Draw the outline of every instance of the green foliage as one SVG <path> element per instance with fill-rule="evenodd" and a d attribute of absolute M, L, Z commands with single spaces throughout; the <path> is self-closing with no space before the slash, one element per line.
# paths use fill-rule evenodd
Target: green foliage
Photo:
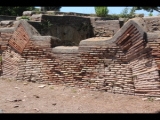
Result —
<path fill-rule="evenodd" d="M 40 8 L 34 8 L 33 11 L 38 12 L 36 11 L 40 11 Z"/>
<path fill-rule="evenodd" d="M 151 6 L 145 7 L 138 7 L 140 6 L 136 7 L 136 10 L 144 10 L 148 12 L 153 12 L 154 10 L 158 12 L 160 12 L 160 7 L 159 6 L 149 7 Z"/>
<path fill-rule="evenodd" d="M 135 13 L 136 7 L 132 7 L 130 11 L 129 10 L 127 7 L 125 8 L 124 9 L 119 16 L 119 17 L 124 18 L 133 18 Z"/>
<path fill-rule="evenodd" d="M 128 7 L 124 8 L 120 14 L 120 17 L 125 18 L 129 17 L 128 16 L 128 8 L 126 8 Z"/>
<path fill-rule="evenodd" d="M 22 16 L 21 19 L 31 20 L 30 19 L 30 17 L 28 16 Z"/>
<path fill-rule="evenodd" d="M 44 33 L 48 31 L 53 24 L 48 20 L 43 20 L 43 18 L 41 24 L 40 22 L 41 28 L 41 33 L 42 31 L 41 35 L 44 31 Z"/>
<path fill-rule="evenodd" d="M 36 14 L 40 14 L 40 8 L 35 8 L 31 11 L 34 11 Z"/>
<path fill-rule="evenodd" d="M 100 17 L 106 17 L 107 16 L 109 11 L 107 7 L 103 7 L 99 6 L 101 7 L 95 7 L 95 11 L 97 16 Z"/>
<path fill-rule="evenodd" d="M 149 16 L 153 16 L 152 11 L 151 13 L 150 11 Z"/>
<path fill-rule="evenodd" d="M 52 25 L 50 21 L 48 20 L 41 20 L 43 21 L 39 24 L 41 24 L 43 29 L 45 29 L 45 30 L 50 28 Z"/>
<path fill-rule="evenodd" d="M 135 17 L 135 12 L 136 8 L 134 7 L 133 7 L 129 10 L 130 9 L 126 7 L 126 9 L 125 7 L 119 15 L 118 14 L 119 18 L 124 18 L 124 20 L 125 22 L 129 20 L 130 19 Z"/>
<path fill-rule="evenodd" d="M 148 100 L 152 102 L 154 101 L 154 98 L 153 97 L 149 97 Z"/>
<path fill-rule="evenodd" d="M 34 10 L 34 9 L 33 5 L 32 7 L 27 6 L 29 7 L 22 7 L 18 6 L 12 7 L 8 6 L 10 7 L 7 6 L 3 7 L 5 6 L 0 6 L 0 15 L 4 15 L 15 16 L 22 16 L 22 13 L 25 11 L 29 11 Z"/>
<path fill-rule="evenodd" d="M 131 15 L 129 16 L 134 16 L 136 9 L 136 7 L 132 7 L 129 14 Z"/>

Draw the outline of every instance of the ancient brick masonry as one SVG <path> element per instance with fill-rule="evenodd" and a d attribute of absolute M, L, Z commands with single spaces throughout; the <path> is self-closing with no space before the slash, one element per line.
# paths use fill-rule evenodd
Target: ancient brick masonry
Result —
<path fill-rule="evenodd" d="M 103 44 L 104 40 L 102 41 L 99 39 L 100 40 L 96 40 L 92 39 L 92 46 L 87 46 L 87 47 L 82 44 L 81 44 L 80 48 L 82 53 L 82 62 L 83 60 L 85 64 L 88 60 L 88 63 L 83 66 L 87 66 L 88 67 L 85 67 L 87 72 L 89 72 L 89 75 L 87 79 L 91 85 L 90 86 L 91 89 L 98 89 L 103 90 L 108 92 L 123 93 L 130 94 L 134 94 L 134 88 L 133 81 L 131 77 L 132 72 L 130 67 L 128 66 L 126 62 L 126 58 L 124 55 L 123 51 L 115 44 Z M 94 43 L 94 41 L 102 42 L 99 46 Z M 87 50 L 88 54 L 88 56 L 85 49 L 86 48 L 90 50 Z M 101 39 L 105 39 L 106 41 L 106 38 L 101 38 Z M 88 65 L 89 62 L 90 65 Z M 96 46 L 93 45 L 95 44 Z"/>
<path fill-rule="evenodd" d="M 123 37 L 118 39 L 116 42 L 121 48 L 122 50 L 126 52 L 125 54 L 128 60 L 129 64 L 132 69 L 132 76 L 134 83 L 135 91 L 135 95 L 142 95 L 155 96 L 159 96 L 159 71 L 156 63 L 156 59 L 158 59 L 152 54 L 155 52 L 154 47 L 154 45 L 158 45 L 158 42 L 154 41 L 154 44 L 150 44 L 153 42 L 153 38 L 156 36 L 159 36 L 154 33 L 155 36 L 151 35 L 148 33 L 146 38 L 146 33 L 144 33 L 142 32 L 144 30 L 147 31 L 149 30 L 144 29 L 148 27 L 144 26 L 145 23 L 141 21 L 142 25 L 143 24 L 142 31 L 139 29 L 139 30 L 131 25 L 127 31 L 122 34 Z M 131 30 L 131 29 L 132 26 L 132 30 L 135 29 L 134 31 L 130 32 Z M 155 48 L 156 50 L 157 52 L 157 48 Z M 126 40 L 127 42 L 124 41 Z M 132 35 L 132 39 L 131 37 Z"/>
<path fill-rule="evenodd" d="M 17 80 L 26 80 L 36 82 L 45 83 L 49 83 L 52 79 L 52 74 L 54 74 L 54 72 L 51 72 L 52 68 L 55 64 L 57 64 L 55 60 L 47 53 L 51 51 L 49 44 L 50 46 L 50 41 L 47 39 L 50 39 L 50 36 L 42 38 L 46 41 L 42 41 L 44 42 L 38 40 L 36 41 L 33 39 L 40 39 L 39 37 L 37 38 L 32 38 L 32 40 L 28 42 L 26 46 L 23 51 L 22 56 L 22 57 L 19 62 L 19 72 L 17 76 Z"/>
<path fill-rule="evenodd" d="M 20 23 L 16 31 L 14 31 L 13 35 L 9 41 L 9 45 L 13 47 L 14 47 L 14 49 L 18 51 L 20 53 L 22 53 L 25 47 L 29 40 L 27 33 L 21 24 Z"/>
<path fill-rule="evenodd" d="M 1 64 L 0 68 L 1 70 L 1 75 L 3 71 L 3 75 L 10 75 L 12 76 L 17 75 L 17 72 L 13 72 L 13 69 L 19 67 L 15 64 L 14 63 L 13 61 L 13 65 L 10 61 L 10 60 L 9 56 L 13 57 L 11 59 L 17 58 L 17 56 L 13 53 L 11 49 L 6 50 L 8 47 L 8 42 L 11 38 L 13 34 L 14 30 L 13 26 L 10 26 L 10 28 L 7 28 L 2 26 L 0 30 L 0 48 L 1 52 L 0 54 L 1 58 L 1 62 L 0 60 Z M 3 24 L 7 22 L 8 23 L 10 24 L 12 22 L 8 21 L 10 22 L 5 21 Z M 14 23 L 15 27 L 17 25 L 15 21 L 15 25 Z M 2 67 L 3 65 L 3 70 L 2 71 Z M 3 55 L 6 54 L 6 56 Z M 2 63 L 3 60 L 3 64 Z"/>
<path fill-rule="evenodd" d="M 93 18 L 95 17 L 91 18 L 93 17 L 90 18 L 94 33 L 94 36 L 99 37 L 112 37 L 115 33 L 116 35 L 116 32 L 120 29 L 120 25 L 119 20 L 106 20 L 103 18 L 104 19 L 100 18 Z"/>
<path fill-rule="evenodd" d="M 1 41 L 6 41 L 1 43 L 2 57 L 2 67 L 3 77 L 12 77 L 18 80 L 24 80 L 41 83 L 52 84 L 61 84 L 80 87 L 88 88 L 94 90 L 102 90 L 107 92 L 137 95 L 160 96 L 160 90 L 159 86 L 160 82 L 159 67 L 160 69 L 159 40 L 159 32 L 157 31 L 153 33 L 147 29 L 147 25 L 145 21 L 141 18 L 137 18 L 128 21 L 113 37 L 104 37 L 92 38 L 84 40 L 80 42 L 79 46 L 74 46 L 70 47 L 60 46 L 51 48 L 51 42 L 57 40 L 50 36 L 42 36 L 32 27 L 25 21 L 19 21 L 12 30 L 0 30 L 2 35 L 6 34 L 8 37 L 1 37 Z"/>

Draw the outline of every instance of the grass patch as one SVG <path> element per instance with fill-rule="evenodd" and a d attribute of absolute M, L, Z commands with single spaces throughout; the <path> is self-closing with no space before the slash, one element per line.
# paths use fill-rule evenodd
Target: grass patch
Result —
<path fill-rule="evenodd" d="M 74 93 L 76 93 L 78 92 L 74 89 L 72 89 L 73 94 Z"/>
<path fill-rule="evenodd" d="M 28 16 L 22 16 L 21 19 L 30 20 L 30 17 Z"/>
<path fill-rule="evenodd" d="M 53 90 L 55 88 L 52 86 L 49 88 Z"/>
<path fill-rule="evenodd" d="M 154 98 L 153 97 L 149 97 L 148 100 L 149 101 L 153 102 L 154 100 Z"/>

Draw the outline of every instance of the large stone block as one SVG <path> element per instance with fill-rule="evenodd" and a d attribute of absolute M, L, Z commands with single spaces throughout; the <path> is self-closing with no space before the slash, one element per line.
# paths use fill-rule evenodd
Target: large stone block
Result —
<path fill-rule="evenodd" d="M 33 11 L 24 11 L 23 14 L 23 16 L 31 16 L 37 12 Z"/>

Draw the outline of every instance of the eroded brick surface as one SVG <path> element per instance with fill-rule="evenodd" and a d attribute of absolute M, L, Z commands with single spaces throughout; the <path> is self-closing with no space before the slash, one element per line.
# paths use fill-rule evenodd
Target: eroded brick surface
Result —
<path fill-rule="evenodd" d="M 97 41 L 95 38 L 88 40 L 82 40 L 79 46 L 68 49 L 67 47 L 61 47 L 56 49 L 56 51 L 51 48 L 51 37 L 38 36 L 39 34 L 33 36 L 27 37 L 29 28 L 26 28 L 25 24 L 20 24 L 26 21 L 20 21 L 19 25 L 13 33 L 1 32 L 1 36 L 0 39 L 3 44 L 1 44 L 2 56 L 2 72 L 3 70 L 2 76 L 11 76 L 18 80 L 25 80 L 35 82 L 50 84 L 61 84 L 80 87 L 88 88 L 94 90 L 102 90 L 107 92 L 127 94 L 137 95 L 158 96 L 160 95 L 159 82 L 160 84 L 159 71 L 160 66 L 159 45 L 159 33 L 157 32 L 153 34 L 149 33 L 141 25 L 140 19 L 128 21 L 112 38 L 101 38 Z M 146 39 L 146 35 L 148 35 L 148 39 Z"/>
<path fill-rule="evenodd" d="M 24 28 L 20 23 L 18 27 L 16 30 L 15 30 L 10 40 L 9 41 L 9 45 L 13 47 L 11 48 L 13 48 L 20 53 L 22 53 L 24 48 L 25 48 L 26 44 L 28 43 L 29 39 L 28 35 Z"/>

